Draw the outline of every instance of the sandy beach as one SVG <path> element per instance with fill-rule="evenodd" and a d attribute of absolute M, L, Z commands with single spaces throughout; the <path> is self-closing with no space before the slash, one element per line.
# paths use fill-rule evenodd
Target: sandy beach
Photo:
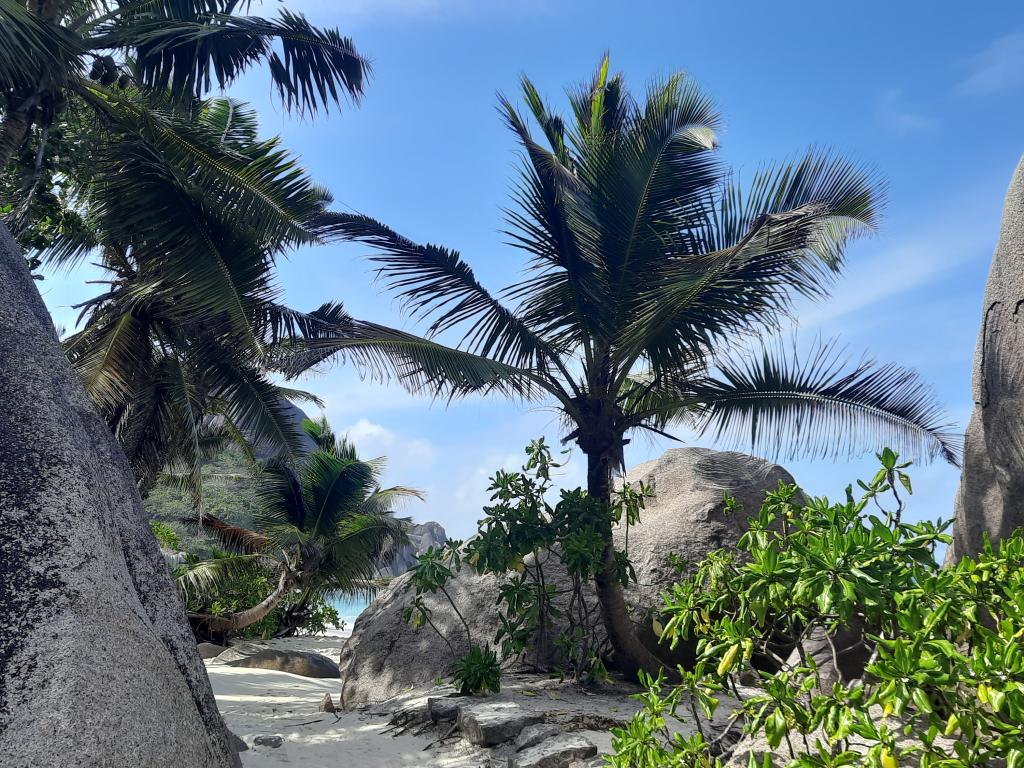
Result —
<path fill-rule="evenodd" d="M 325 713 L 318 710 L 325 694 L 331 694 L 336 703 L 340 686 L 338 679 L 314 679 L 282 672 L 230 666 L 216 659 L 205 662 L 220 710 L 229 728 L 250 746 L 241 756 L 245 768 L 297 765 L 307 768 L 415 768 L 480 768 L 495 754 L 456 737 L 441 740 L 442 732 L 428 724 L 402 729 L 391 725 L 396 712 L 425 711 L 427 697 L 451 694 L 451 687 L 419 689 L 379 705 L 364 706 L 353 712 Z M 604 754 L 611 750 L 610 723 L 624 723 L 640 706 L 628 696 L 636 690 L 623 688 L 594 693 L 552 679 L 535 676 L 510 676 L 498 696 L 488 697 L 487 701 L 513 701 L 525 709 L 542 713 L 545 720 L 586 737 Z M 346 638 L 340 633 L 333 636 L 302 637 L 266 642 L 266 646 L 280 649 L 314 651 L 336 660 Z M 262 737 L 281 737 L 280 747 L 257 743 Z"/>
<path fill-rule="evenodd" d="M 214 659 L 207 662 L 208 673 L 222 714 L 231 730 L 250 746 L 241 756 L 245 768 L 260 768 L 264 766 L 300 765 L 304 768 L 335 768 L 341 766 L 376 768 L 427 766 L 431 768 L 473 768 L 480 765 L 481 753 L 471 748 L 448 747 L 440 754 L 423 751 L 431 742 L 431 737 L 387 733 L 390 715 L 370 712 L 324 713 L 317 710 L 325 694 L 330 694 L 337 700 L 339 689 L 338 679 L 314 679 L 277 671 L 232 667 Z M 302 637 L 266 642 L 269 647 L 317 652 L 336 660 L 348 632 L 332 636 Z M 255 744 L 258 736 L 279 736 L 283 739 L 280 748 Z"/>

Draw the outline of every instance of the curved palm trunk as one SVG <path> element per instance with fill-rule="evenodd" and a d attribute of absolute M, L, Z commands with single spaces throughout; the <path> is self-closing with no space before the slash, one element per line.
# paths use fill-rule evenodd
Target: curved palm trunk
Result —
<path fill-rule="evenodd" d="M 258 604 L 252 608 L 225 616 L 215 616 L 204 614 L 190 614 L 189 618 L 200 623 L 212 632 L 219 632 L 223 633 L 237 631 L 261 620 L 273 611 L 293 586 L 293 574 L 286 569 L 281 575 L 277 586 L 274 591 Z"/>
<path fill-rule="evenodd" d="M 622 587 L 615 575 L 615 549 L 609 528 L 603 556 L 603 567 L 596 577 L 596 590 L 602 613 L 602 617 L 608 636 L 616 655 L 617 666 L 630 678 L 636 678 L 640 669 L 654 675 L 665 665 L 640 642 L 635 624 L 630 617 Z M 608 452 L 587 454 L 588 464 L 587 488 L 589 495 L 607 503 L 611 503 L 611 476 L 612 458 Z"/>

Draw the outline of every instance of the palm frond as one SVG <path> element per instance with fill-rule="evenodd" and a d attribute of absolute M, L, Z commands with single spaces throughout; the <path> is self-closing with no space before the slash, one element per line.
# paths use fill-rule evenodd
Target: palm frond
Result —
<path fill-rule="evenodd" d="M 359 100 L 370 71 L 370 63 L 359 54 L 351 40 L 334 28 L 317 28 L 301 14 L 281 8 L 278 18 L 241 17 L 220 13 L 178 14 L 139 14 L 126 23 L 122 19 L 97 37 L 96 45 L 134 48 L 138 79 L 148 88 L 161 92 L 168 91 L 177 99 L 199 98 L 216 84 L 223 89 L 256 63 L 266 62 L 273 83 L 285 107 L 300 114 L 314 114 L 341 105 L 344 99 Z"/>
<path fill-rule="evenodd" d="M 3 83 L 5 95 L 11 90 L 33 92 L 40 83 L 59 83 L 81 66 L 81 40 L 73 35 L 65 33 L 57 26 L 49 24 L 26 9 L 26 4 L 17 0 L 0 0 L 0 83 Z"/>
<path fill-rule="evenodd" d="M 322 336 L 279 345 L 271 351 L 273 367 L 291 378 L 331 359 L 355 362 L 364 374 L 379 380 L 394 378 L 410 391 L 441 397 L 456 397 L 468 394 L 496 392 L 516 398 L 532 398 L 544 391 L 548 382 L 532 371 L 451 347 L 396 329 L 374 323 L 356 320 L 347 315 L 336 317 L 336 325 Z"/>
<path fill-rule="evenodd" d="M 308 224 L 321 214 L 330 197 L 325 190 L 312 182 L 293 157 L 280 147 L 280 140 L 276 138 L 257 143 L 240 152 L 225 144 L 213 125 L 205 125 L 162 104 L 156 98 L 82 82 L 75 91 L 127 136 L 140 138 L 153 152 L 148 157 L 150 172 L 180 182 L 187 179 L 189 188 L 201 190 L 208 199 L 217 199 L 222 220 L 243 220 L 256 241 L 295 245 L 315 243 L 318 239 Z M 139 183 L 147 181 L 146 175 L 134 172 L 130 180 Z M 147 158 L 144 149 L 139 148 L 140 157 Z"/>
<path fill-rule="evenodd" d="M 543 369 L 549 359 L 557 357 L 544 340 L 486 290 L 457 252 L 431 244 L 421 245 L 413 242 L 367 216 L 352 214 L 332 214 L 333 228 L 346 239 L 368 244 L 382 253 L 369 258 L 379 266 L 377 272 L 390 290 L 395 291 L 411 315 L 419 318 L 434 317 L 427 334 L 432 336 L 465 323 L 471 324 L 460 345 L 474 353 L 520 367 Z"/>
<path fill-rule="evenodd" d="M 223 586 L 233 578 L 243 574 L 250 573 L 259 566 L 262 556 L 254 554 L 235 554 L 215 558 L 182 566 L 176 577 L 176 585 L 184 598 L 215 595 L 222 590 Z"/>
<path fill-rule="evenodd" d="M 724 360 L 717 362 L 718 373 L 690 385 L 691 397 L 679 405 L 696 406 L 703 433 L 773 455 L 834 457 L 889 446 L 911 457 L 939 457 L 959 467 L 962 444 L 931 389 L 915 372 L 892 364 L 877 364 L 867 358 L 852 366 L 847 365 L 834 343 L 819 343 L 805 359 L 781 346 L 764 349 L 758 354 L 742 360 Z"/>
<path fill-rule="evenodd" d="M 229 523 L 216 516 L 208 514 L 193 514 L 181 518 L 181 522 L 186 525 L 193 526 L 213 536 L 224 549 L 233 553 L 255 555 L 266 551 L 269 541 L 267 537 L 259 532 Z"/>
<path fill-rule="evenodd" d="M 871 231 L 877 221 L 883 191 L 869 172 L 843 159 L 826 154 L 808 153 L 801 161 L 757 174 L 749 193 L 730 183 L 719 200 L 708 200 L 704 216 L 695 220 L 699 225 L 667 245 L 673 248 L 662 262 L 645 273 L 646 288 L 638 285 L 630 304 L 630 320 L 621 331 L 618 343 L 626 368 L 643 353 L 656 367 L 669 368 L 678 364 L 678 351 L 708 350 L 727 334 L 778 328 L 779 320 L 788 313 L 795 295 L 819 298 L 827 294 L 831 273 L 841 265 L 841 254 L 851 238 Z"/>

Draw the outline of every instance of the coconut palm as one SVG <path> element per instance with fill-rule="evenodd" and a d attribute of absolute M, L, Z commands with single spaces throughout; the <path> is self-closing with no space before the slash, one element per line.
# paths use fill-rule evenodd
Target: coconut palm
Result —
<path fill-rule="evenodd" d="M 338 305 L 327 305 L 306 314 L 280 304 L 274 263 L 296 243 L 325 241 L 330 231 L 320 223 L 331 197 L 310 181 L 275 139 L 260 141 L 254 113 L 243 104 L 225 98 L 194 104 L 192 113 L 162 115 L 190 132 L 192 153 L 231 158 L 240 165 L 266 174 L 261 185 L 291 211 L 286 232 L 274 217 L 242 216 L 230 198 L 232 186 L 211 182 L 198 166 L 158 151 L 136 132 L 100 131 L 91 152 L 91 173 L 77 185 L 76 196 L 90 224 L 89 236 L 83 240 L 77 231 L 54 235 L 44 257 L 58 263 L 72 262 L 88 252 L 98 254 L 97 264 L 108 273 L 104 291 L 81 305 L 84 327 L 64 341 L 68 357 L 120 443 L 143 489 L 170 465 L 167 475 L 183 483 L 197 505 L 201 503 L 202 461 L 228 439 L 247 445 L 253 442 L 282 452 L 283 459 L 291 461 L 302 438 L 281 398 L 306 396 L 269 381 L 276 346 L 336 331 L 336 321 L 345 316 Z"/>
<path fill-rule="evenodd" d="M 276 19 L 237 15 L 250 4 L 241 0 L 0 0 L 0 83 L 3 87 L 0 122 L 0 167 L 6 166 L 30 137 L 33 127 L 44 133 L 73 99 L 83 102 L 108 121 L 119 122 L 136 107 L 126 104 L 122 91 L 128 83 L 185 105 L 209 92 L 214 85 L 223 88 L 253 66 L 264 65 L 287 110 L 310 115 L 360 95 L 369 65 L 336 29 L 319 29 L 301 15 L 281 8 Z"/>
<path fill-rule="evenodd" d="M 189 566 L 178 578 L 184 592 L 210 592 L 240 568 L 269 568 L 276 577 L 276 587 L 263 601 L 247 610 L 224 616 L 194 615 L 189 618 L 213 632 L 235 632 L 267 616 L 289 593 L 298 593 L 304 597 L 371 592 L 379 564 L 387 562 L 406 541 L 407 519 L 395 517 L 394 508 L 408 498 L 423 498 L 418 491 L 403 487 L 380 488 L 379 478 L 384 466 L 384 459 L 361 460 L 348 439 L 335 437 L 326 420 L 303 422 L 303 429 L 316 445 L 295 464 L 274 459 L 259 471 L 257 496 L 259 508 L 252 530 L 235 526 L 211 515 L 191 517 L 187 522 L 200 525 L 234 554 Z"/>
<path fill-rule="evenodd" d="M 566 423 L 566 440 L 575 442 L 587 458 L 589 494 L 606 503 L 630 433 L 643 430 L 661 435 L 679 425 L 722 439 L 740 439 L 753 450 L 824 455 L 890 444 L 905 453 L 956 461 L 958 449 L 931 391 L 912 371 L 868 361 L 846 367 L 833 343 L 822 344 L 806 360 L 771 342 L 757 351 L 757 338 L 774 333 L 790 312 L 794 297 L 824 298 L 852 239 L 875 229 L 881 202 L 880 186 L 871 174 L 830 153 L 812 151 L 793 161 L 759 170 L 745 187 L 723 166 L 716 151 L 720 120 L 711 99 L 684 73 L 650 83 L 642 99 L 632 96 L 605 57 L 592 81 L 569 91 L 570 121 L 553 112 L 527 78 L 522 81 L 523 97 L 539 136 L 508 98 L 500 97 L 501 113 L 522 147 L 524 162 L 508 218 L 511 243 L 529 255 L 527 276 L 497 296 L 486 290 L 457 252 L 437 245 L 420 245 L 364 215 L 336 215 L 336 227 L 351 239 L 373 246 L 381 278 L 403 299 L 410 314 L 430 321 L 427 335 L 461 332 L 458 348 L 403 346 L 408 362 L 396 372 L 408 386 L 450 398 L 473 392 L 496 392 L 528 399 L 551 397 Z M 618 662 L 628 673 L 659 664 L 637 638 L 616 573 L 610 528 L 596 590 Z M 327 341 L 316 350 L 325 359 L 335 347 Z M 745 358 L 736 352 L 754 346 Z"/>

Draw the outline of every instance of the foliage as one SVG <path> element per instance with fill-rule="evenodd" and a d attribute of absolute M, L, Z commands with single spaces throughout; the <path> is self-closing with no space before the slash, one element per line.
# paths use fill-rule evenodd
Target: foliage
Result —
<path fill-rule="evenodd" d="M 500 693 L 501 683 L 501 668 L 495 652 L 488 646 L 482 647 L 474 645 L 467 653 L 456 661 L 452 670 L 452 681 L 462 695 L 472 695 L 485 694 L 489 692 Z"/>
<path fill-rule="evenodd" d="M 174 551 L 180 551 L 181 547 L 181 541 L 176 531 L 169 525 L 161 521 L 154 519 L 150 519 L 150 527 L 155 537 L 162 548 L 168 549 Z"/>
<path fill-rule="evenodd" d="M 207 592 L 188 592 L 185 609 L 190 613 L 211 615 L 220 617 L 229 616 L 259 603 L 273 591 L 274 572 L 256 564 L 249 568 L 233 573 Z M 331 628 L 342 628 L 343 624 L 336 610 L 323 594 L 312 594 L 301 604 L 304 611 L 302 624 L 297 627 L 311 634 L 322 633 Z M 282 620 L 290 608 L 299 604 L 300 598 L 289 594 L 261 619 L 238 630 L 233 634 L 243 638 L 269 638 L 277 635 L 282 628 Z M 217 551 L 212 554 L 215 559 L 230 559 L 230 553 Z M 189 568 L 186 564 L 176 569 L 179 576 Z M 191 555 L 189 564 L 193 565 L 198 561 Z"/>
<path fill-rule="evenodd" d="M 288 595 L 297 595 L 304 606 L 335 593 L 373 592 L 379 563 L 388 559 L 406 540 L 407 519 L 395 517 L 394 508 L 407 498 L 422 498 L 418 491 L 401 486 L 382 488 L 378 479 L 384 467 L 383 459 L 360 460 L 352 444 L 334 434 L 324 418 L 317 422 L 306 420 L 301 426 L 314 445 L 294 465 L 275 458 L 261 466 L 257 487 L 258 508 L 251 529 L 232 524 L 211 515 L 193 515 L 188 521 L 212 534 L 230 554 L 193 563 L 178 574 L 178 583 L 185 594 L 214 595 L 228 580 L 255 567 L 274 575 L 276 586 L 242 609 L 219 614 L 200 612 L 191 618 L 214 631 L 235 631 L 259 619 Z"/>
<path fill-rule="evenodd" d="M 431 549 L 419 556 L 411 574 L 416 596 L 403 615 L 417 629 L 429 624 L 453 648 L 447 638 L 433 623 L 430 610 L 423 600 L 424 593 L 442 593 L 460 620 L 473 655 L 479 648 L 468 623 L 445 586 L 465 566 L 477 573 L 497 575 L 502 580 L 497 591 L 501 625 L 492 641 L 501 651 L 502 660 L 524 660 L 532 649 L 534 667 L 546 669 L 553 654 L 559 659 L 558 671 L 580 681 L 602 680 L 608 675 L 601 660 L 607 651 L 598 631 L 600 618 L 588 590 L 601 566 L 605 541 L 615 523 L 636 524 L 648 489 L 628 485 L 617 491 L 612 505 L 599 502 L 580 489 L 560 491 L 559 501 L 553 505 L 545 499 L 552 486 L 552 471 L 562 465 L 555 461 L 543 438 L 532 441 L 526 449 L 527 460 L 520 472 L 496 471 L 489 488 L 492 503 L 484 508 L 485 517 L 479 521 L 477 535 L 467 542 L 451 540 L 442 549 Z M 618 577 L 623 586 L 636 578 L 625 551 L 620 553 Z M 561 589 L 550 577 L 556 561 L 565 569 L 570 583 Z M 565 628 L 554 638 L 554 622 L 560 620 Z"/>
<path fill-rule="evenodd" d="M 837 503 L 824 498 L 805 500 L 795 487 L 782 485 L 769 495 L 737 549 L 712 552 L 691 576 L 665 594 L 664 642 L 697 641 L 698 661 L 692 670 L 679 670 L 681 681 L 666 688 L 665 677 L 648 678 L 643 709 L 627 727 L 615 730 L 613 766 L 720 766 L 724 735 L 711 739 L 706 726 L 725 691 L 740 700 L 729 722 L 742 721 L 744 733 L 763 737 L 777 754 L 750 766 L 801 768 L 916 765 L 935 768 L 1024 764 L 1024 539 L 1018 534 L 946 569 L 937 566 L 935 547 L 950 540 L 944 523 L 904 523 L 903 493 L 913 490 L 904 462 L 888 448 L 879 455 L 882 466 L 870 483 L 860 482 L 859 498 L 847 487 L 845 500 Z M 852 649 L 835 645 L 842 634 L 867 660 L 861 675 L 844 678 L 842 657 Z M 688 722 L 698 729 L 694 738 L 671 737 L 666 729 L 666 718 Z M 816 659 L 804 647 L 817 636 L 831 643 L 831 653 Z M 760 678 L 757 692 L 741 694 L 737 680 L 751 673 Z M 779 652 L 780 646 L 796 649 L 794 655 Z"/>

